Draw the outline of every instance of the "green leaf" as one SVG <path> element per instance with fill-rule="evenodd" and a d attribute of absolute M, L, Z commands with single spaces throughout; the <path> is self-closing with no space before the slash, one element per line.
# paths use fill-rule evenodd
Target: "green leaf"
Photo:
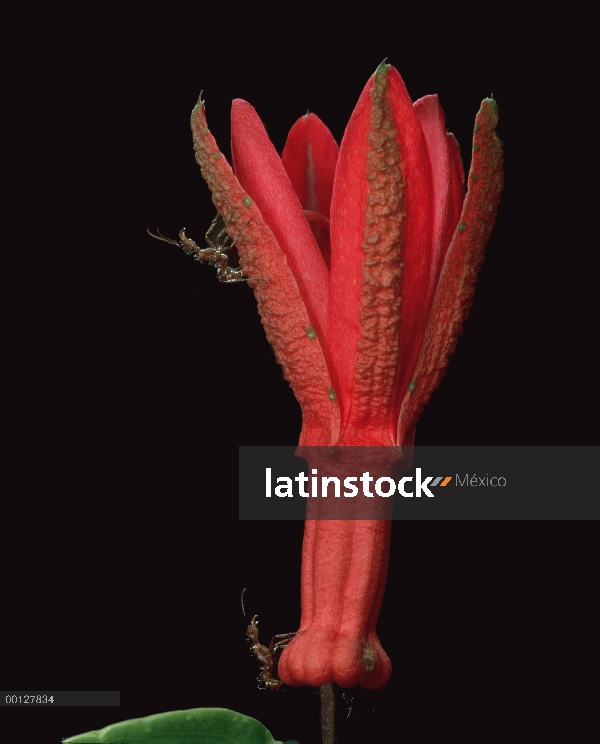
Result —
<path fill-rule="evenodd" d="M 110 725 L 103 729 L 73 736 L 63 740 L 63 744 L 282 744 L 275 741 L 270 733 L 259 721 L 231 710 L 222 708 L 198 708 L 186 710 L 174 711 L 124 721 Z"/>

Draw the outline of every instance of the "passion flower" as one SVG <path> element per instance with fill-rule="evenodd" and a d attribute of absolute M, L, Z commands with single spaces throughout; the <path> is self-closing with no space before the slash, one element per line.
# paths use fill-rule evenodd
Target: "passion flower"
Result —
<path fill-rule="evenodd" d="M 313 114 L 304 115 L 292 128 L 281 159 L 277 154 L 254 108 L 238 98 L 232 104 L 232 152 L 235 176 L 206 125 L 204 101 L 200 100 L 191 115 L 196 157 L 231 237 L 237 239 L 240 263 L 254 291 L 265 331 L 304 414 L 300 446 L 390 447 L 389 467 L 398 458 L 397 447 L 413 445 L 416 422 L 444 373 L 471 306 L 479 267 L 495 218 L 503 183 L 501 142 L 496 138 L 497 108 L 494 99 L 485 99 L 476 117 L 467 195 L 457 140 L 446 131 L 444 114 L 435 94 L 412 103 L 399 73 L 391 65 L 381 64 L 365 86 L 347 126 L 339 151 L 329 129 Z M 387 574 L 390 522 L 386 520 L 310 520 L 306 521 L 302 571 L 302 616 L 298 635 L 283 652 L 279 665 L 280 678 L 288 684 L 320 686 L 334 681 L 342 686 L 380 687 L 388 680 L 392 667 L 375 634 Z"/>

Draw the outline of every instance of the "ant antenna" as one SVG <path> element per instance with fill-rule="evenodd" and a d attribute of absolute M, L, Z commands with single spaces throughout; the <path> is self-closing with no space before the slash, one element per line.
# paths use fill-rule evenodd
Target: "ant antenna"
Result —
<path fill-rule="evenodd" d="M 241 594 L 241 604 L 244 617 L 246 617 L 245 612 L 243 597 L 244 593 L 246 590 L 246 588 L 244 588 Z"/>
<path fill-rule="evenodd" d="M 180 242 L 173 239 L 168 238 L 163 235 L 157 227 L 157 234 L 152 233 L 147 227 L 147 233 L 152 237 L 174 245 L 180 245 Z"/>

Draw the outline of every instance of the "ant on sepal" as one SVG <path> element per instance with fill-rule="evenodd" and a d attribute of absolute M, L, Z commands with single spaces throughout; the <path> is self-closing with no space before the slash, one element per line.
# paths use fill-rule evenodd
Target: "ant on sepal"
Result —
<path fill-rule="evenodd" d="M 248 281 L 248 277 L 244 277 L 242 268 L 233 268 L 228 265 L 228 251 L 233 248 L 243 232 L 232 241 L 227 232 L 229 221 L 225 222 L 219 213 L 217 213 L 204 237 L 209 247 L 199 248 L 193 239 L 187 238 L 184 227 L 179 234 L 179 240 L 170 239 L 162 235 L 157 227 L 157 235 L 147 229 L 148 234 L 152 237 L 180 247 L 187 253 L 199 261 L 207 263 L 217 268 L 217 277 L 220 282 L 227 283 L 236 283 L 244 281 Z M 214 243 L 210 237 L 219 219 L 223 227 L 218 233 Z"/>

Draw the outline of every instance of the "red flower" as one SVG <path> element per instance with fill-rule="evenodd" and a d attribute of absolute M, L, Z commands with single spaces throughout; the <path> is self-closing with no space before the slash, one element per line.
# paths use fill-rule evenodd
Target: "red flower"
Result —
<path fill-rule="evenodd" d="M 484 248 L 493 226 L 503 182 L 501 144 L 496 137 L 497 107 L 492 99 L 484 99 L 476 118 L 472 161 L 466 198 L 463 169 L 456 140 L 446 133 L 444 115 L 435 94 L 413 104 L 396 69 L 383 63 L 365 86 L 346 129 L 339 152 L 331 133 L 315 114 L 306 114 L 292 127 L 281 159 L 276 153 L 255 110 L 242 99 L 232 102 L 232 152 L 235 176 L 207 128 L 203 100 L 191 114 L 196 155 L 218 211 L 229 221 L 228 233 L 237 240 L 241 264 L 255 294 L 265 331 L 304 414 L 300 445 L 379 446 L 413 445 L 416 421 L 444 373 L 469 310 Z M 287 684 L 320 685 L 334 681 L 343 686 L 381 687 L 392 668 L 374 632 L 385 583 L 389 545 L 389 521 L 307 521 L 303 557 L 301 634 L 285 649 L 278 669 Z"/>

